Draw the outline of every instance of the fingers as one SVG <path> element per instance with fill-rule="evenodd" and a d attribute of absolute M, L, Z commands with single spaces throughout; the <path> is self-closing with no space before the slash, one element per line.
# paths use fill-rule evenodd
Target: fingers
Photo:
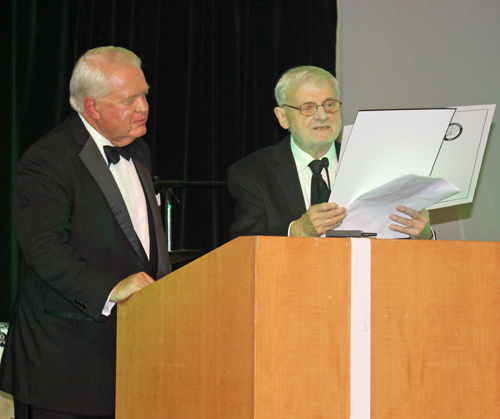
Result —
<path fill-rule="evenodd" d="M 122 303 L 130 298 L 131 295 L 140 290 L 153 283 L 155 281 L 150 276 L 143 272 L 139 272 L 126 278 L 118 283 L 113 290 L 110 296 L 110 300 L 116 303 Z"/>
<path fill-rule="evenodd" d="M 394 231 L 409 235 L 413 239 L 428 239 L 432 238 L 432 232 L 430 225 L 429 214 L 427 210 L 417 211 L 409 207 L 402 205 L 398 205 L 396 209 L 410 217 L 410 218 L 392 214 L 390 214 L 388 218 L 402 225 L 389 224 L 389 228 Z"/>
<path fill-rule="evenodd" d="M 303 214 L 301 218 L 293 223 L 290 230 L 290 235 L 300 237 L 318 237 L 326 233 L 327 230 L 336 228 L 341 225 L 342 221 L 347 215 L 346 208 L 340 207 L 335 203 L 324 203 L 311 206 L 305 214 Z"/>

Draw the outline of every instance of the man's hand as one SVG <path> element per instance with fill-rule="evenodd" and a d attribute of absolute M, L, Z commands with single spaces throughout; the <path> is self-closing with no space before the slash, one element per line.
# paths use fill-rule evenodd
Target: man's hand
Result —
<path fill-rule="evenodd" d="M 326 233 L 327 230 L 336 228 L 340 226 L 343 220 L 347 215 L 345 207 L 338 207 L 337 203 L 330 202 L 312 205 L 300 218 L 292 223 L 290 229 L 290 236 L 301 237 L 318 237 Z"/>
<path fill-rule="evenodd" d="M 431 239 L 433 236 L 430 224 L 429 214 L 426 209 L 419 211 L 419 212 L 411 208 L 399 204 L 395 209 L 411 217 L 410 219 L 400 216 L 394 214 L 390 214 L 389 218 L 394 221 L 404 225 L 405 226 L 390 224 L 389 228 L 394 231 L 400 232 L 409 235 L 411 239 Z"/>
<path fill-rule="evenodd" d="M 110 297 L 110 301 L 117 303 L 122 303 L 129 299 L 131 295 L 140 290 L 153 283 L 154 281 L 150 276 L 143 272 L 138 273 L 130 276 L 123 280 L 118 283 L 112 291 Z"/>

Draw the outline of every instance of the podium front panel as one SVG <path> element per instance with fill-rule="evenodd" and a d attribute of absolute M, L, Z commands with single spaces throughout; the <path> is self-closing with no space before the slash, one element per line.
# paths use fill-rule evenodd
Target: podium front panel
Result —
<path fill-rule="evenodd" d="M 371 419 L 407 419 L 440 418 L 469 419 L 500 418 L 500 243 L 491 242 L 416 241 L 412 240 L 372 240 L 372 292 Z"/>
<path fill-rule="evenodd" d="M 259 241 L 256 271 L 256 312 L 255 418 L 263 419 L 318 418 L 348 418 L 349 413 L 350 269 L 351 244 L 349 239 L 330 240 L 310 238 L 275 238 Z"/>
<path fill-rule="evenodd" d="M 351 343 L 351 266 L 357 266 L 350 239 L 330 238 L 241 237 L 194 261 L 134 295 L 118 311 L 117 392 L 117 418 L 252 419 L 352 418 L 350 386 Z M 371 276 L 370 357 L 369 419 L 427 419 L 442 418 L 465 419 L 500 418 L 500 335 L 497 330 L 500 319 L 500 243 L 358 239 L 370 240 Z"/>

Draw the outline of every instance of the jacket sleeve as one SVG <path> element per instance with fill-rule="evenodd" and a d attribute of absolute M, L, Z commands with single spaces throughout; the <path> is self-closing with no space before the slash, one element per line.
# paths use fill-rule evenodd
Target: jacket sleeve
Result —
<path fill-rule="evenodd" d="M 231 239 L 241 236 L 248 235 L 262 235 L 287 236 L 289 223 L 294 220 L 276 225 L 270 226 L 267 205 L 262 192 L 257 185 L 236 166 L 232 165 L 228 171 L 228 187 L 230 195 L 235 201 L 234 213 L 235 219 L 230 229 L 230 235 Z"/>
<path fill-rule="evenodd" d="M 85 314 L 96 320 L 102 320 L 101 313 L 109 294 L 118 281 L 117 277 L 111 272 L 107 272 L 83 257 L 78 245 L 72 242 L 75 199 L 75 184 L 79 182 L 78 188 L 82 187 L 82 180 L 78 178 L 78 165 L 82 166 L 77 157 L 72 161 L 66 163 L 56 157 L 53 150 L 34 144 L 20 161 L 17 174 L 14 218 L 19 244 L 28 269 L 42 281 L 35 282 L 41 289 L 45 288 L 44 295 L 50 295 L 54 291 L 68 302 L 67 306 L 60 304 L 65 307 Z M 88 246 L 99 246 L 98 242 L 92 243 L 87 242 Z"/>

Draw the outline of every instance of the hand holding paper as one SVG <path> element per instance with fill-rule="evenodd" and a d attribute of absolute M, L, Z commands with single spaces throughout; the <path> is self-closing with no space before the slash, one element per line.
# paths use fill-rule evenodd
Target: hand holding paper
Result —
<path fill-rule="evenodd" d="M 340 207 L 335 203 L 331 202 L 327 202 L 311 206 L 299 219 L 293 222 L 290 228 L 290 236 L 297 237 L 318 237 L 325 234 L 326 231 L 330 229 L 336 229 L 346 217 L 346 208 Z"/>
<path fill-rule="evenodd" d="M 422 239 L 427 240 L 433 238 L 433 233 L 430 224 L 430 219 L 428 211 L 425 209 L 418 211 L 412 208 L 402 205 L 398 205 L 395 209 L 409 216 L 409 218 L 394 214 L 390 214 L 389 218 L 400 224 L 391 224 L 388 226 L 391 230 L 400 232 L 407 235 L 413 239 Z"/>
<path fill-rule="evenodd" d="M 346 207 L 348 215 L 338 230 L 360 230 L 377 233 L 379 238 L 406 238 L 407 234 L 391 230 L 388 226 L 391 222 L 389 215 L 394 213 L 397 206 L 403 204 L 418 211 L 422 210 L 435 203 L 460 191 L 455 186 L 443 179 L 438 179 L 422 176 L 406 175 L 385 184 L 362 195 Z"/>

